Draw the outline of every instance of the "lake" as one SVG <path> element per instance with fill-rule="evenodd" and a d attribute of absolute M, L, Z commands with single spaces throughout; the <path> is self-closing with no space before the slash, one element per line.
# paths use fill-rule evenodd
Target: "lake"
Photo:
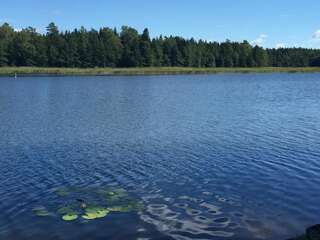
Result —
<path fill-rule="evenodd" d="M 230 239 L 243 240 L 268 239 L 272 240 L 285 239 L 304 233 L 305 228 L 320 222 L 320 74 L 236 74 L 153 76 L 42 77 L 0 78 L 0 239 L 21 240 L 51 239 L 76 240 L 118 239 L 157 240 L 176 239 L 180 240 L 197 239 Z M 104 215 L 88 221 L 88 205 L 105 207 Z M 72 208 L 76 219 L 64 221 L 62 207 Z M 116 210 L 120 200 L 123 207 Z M 130 210 L 127 202 L 130 197 Z"/>

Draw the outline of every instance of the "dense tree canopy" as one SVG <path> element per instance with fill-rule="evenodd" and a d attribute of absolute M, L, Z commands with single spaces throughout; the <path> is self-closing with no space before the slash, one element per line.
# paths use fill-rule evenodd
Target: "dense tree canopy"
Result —
<path fill-rule="evenodd" d="M 320 66 L 320 50 L 315 49 L 293 48 L 267 49 L 257 46 L 252 46 L 248 41 L 238 42 L 227 40 L 223 43 L 181 38 L 173 36 L 167 37 L 162 36 L 151 39 L 147 28 L 141 34 L 133 28 L 124 26 L 118 34 L 117 29 L 102 28 L 98 31 L 94 29 L 88 30 L 82 27 L 71 31 L 61 32 L 53 22 L 48 25 L 46 34 L 40 34 L 33 28 L 29 27 L 16 32 L 9 24 L 5 23 L 0 28 L 0 66 L 23 66 L 58 67 L 141 67 L 160 66 L 197 67 L 263 67 L 267 66 L 280 67 L 297 67 Z"/>

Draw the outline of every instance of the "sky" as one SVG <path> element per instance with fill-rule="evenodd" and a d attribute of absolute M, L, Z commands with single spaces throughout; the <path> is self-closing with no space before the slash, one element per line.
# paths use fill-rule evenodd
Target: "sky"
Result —
<path fill-rule="evenodd" d="M 58 25 L 60 30 L 70 30 L 83 26 L 87 28 L 99 28 L 105 26 L 119 28 L 124 25 L 133 27 L 140 31 L 147 27 L 153 37 L 161 35 L 176 35 L 188 38 L 202 39 L 210 41 L 223 41 L 227 39 L 234 41 L 240 41 L 247 40 L 251 43 L 270 48 L 277 47 L 297 47 L 320 48 L 320 0 L 314 0 L 204 0 L 119 0 L 115 1 L 105 0 L 1 0 L 0 11 L 0 24 L 7 22 L 17 30 L 30 26 L 34 27 L 40 32 L 45 32 L 45 28 L 50 22 L 54 22 Z"/>

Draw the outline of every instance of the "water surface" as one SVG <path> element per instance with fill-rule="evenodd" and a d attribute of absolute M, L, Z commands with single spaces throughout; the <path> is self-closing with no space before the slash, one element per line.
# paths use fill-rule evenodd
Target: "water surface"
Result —
<path fill-rule="evenodd" d="M 319 194 L 320 178 L 320 74 L 220 74 L 214 75 L 111 77 L 48 77 L 0 78 L 0 239 L 67 239 L 158 239 L 237 239 L 242 240 L 268 239 L 272 240 L 283 239 L 302 233 L 306 227 L 320 222 Z M 136 212 L 112 214 L 102 219 L 87 222 L 83 221 L 65 222 L 56 217 L 40 218 L 34 215 L 32 210 L 35 206 L 44 205 L 56 206 L 58 199 L 55 191 L 63 186 L 84 188 L 114 186 L 124 188 L 142 201 L 145 209 Z"/>

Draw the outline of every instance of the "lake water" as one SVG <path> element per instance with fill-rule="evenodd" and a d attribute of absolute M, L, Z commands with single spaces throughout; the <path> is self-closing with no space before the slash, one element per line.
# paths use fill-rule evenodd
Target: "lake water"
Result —
<path fill-rule="evenodd" d="M 0 78 L 0 239 L 18 240 L 23 239 L 87 240 L 108 239 L 162 239 L 218 239 L 252 240 L 257 239 L 285 239 L 303 233 L 306 227 L 320 222 L 320 74 L 220 74 L 214 75 L 109 77 L 46 77 Z M 65 222 L 55 212 L 62 200 L 57 191 L 62 188 L 95 189 L 108 187 L 123 188 L 144 206 L 135 211 L 111 213 L 104 218 L 88 221 L 79 217 L 76 221 Z M 50 216 L 40 217 L 34 214 L 34 207 L 44 206 L 50 212 Z"/>

